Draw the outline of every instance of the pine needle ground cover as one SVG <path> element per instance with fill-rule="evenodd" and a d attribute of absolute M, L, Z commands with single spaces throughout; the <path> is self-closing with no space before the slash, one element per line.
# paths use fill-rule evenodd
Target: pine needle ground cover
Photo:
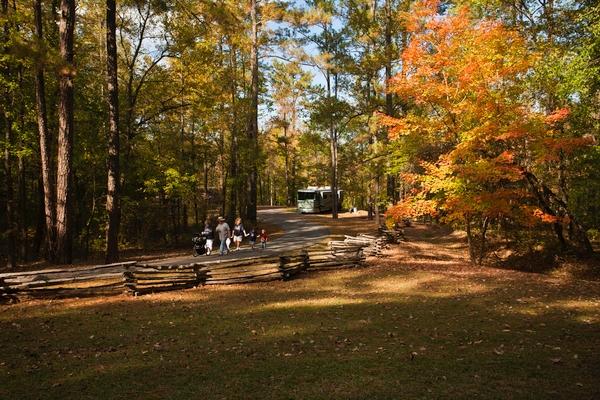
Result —
<path fill-rule="evenodd" d="M 204 288 L 146 296 L 25 302 L 0 308 L 0 381 L 0 399 L 138 399 L 420 399 L 445 398 L 528 399 L 587 399 L 600 398 L 600 283 L 506 270 L 473 267 L 467 264 L 463 238 L 417 227 L 406 229 L 410 240 L 390 252 L 390 257 L 375 261 L 365 268 L 308 274 L 294 281 Z"/>

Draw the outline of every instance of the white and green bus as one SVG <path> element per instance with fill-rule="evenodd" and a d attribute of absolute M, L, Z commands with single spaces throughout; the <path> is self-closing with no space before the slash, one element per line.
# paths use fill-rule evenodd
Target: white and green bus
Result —
<path fill-rule="evenodd" d="M 298 190 L 297 199 L 298 212 L 303 213 L 316 213 L 332 211 L 333 199 L 332 192 L 330 187 L 309 187 L 305 189 Z M 344 191 L 338 190 L 338 210 L 342 209 L 341 208 L 343 192 Z"/>

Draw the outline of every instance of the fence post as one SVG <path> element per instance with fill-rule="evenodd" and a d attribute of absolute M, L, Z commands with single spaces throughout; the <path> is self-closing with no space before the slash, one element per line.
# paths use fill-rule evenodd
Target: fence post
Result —
<path fill-rule="evenodd" d="M 306 271 L 310 266 L 310 262 L 309 255 L 308 251 L 305 249 L 303 250 L 302 251 L 302 256 L 303 260 L 302 271 Z"/>
<path fill-rule="evenodd" d="M 287 257 L 285 256 L 280 256 L 279 259 L 279 265 L 278 269 L 282 275 L 282 279 L 285 280 L 289 280 L 291 276 L 290 272 L 286 270 L 285 266 L 287 261 Z"/>
<path fill-rule="evenodd" d="M 207 273 L 206 270 L 201 269 L 203 265 L 198 263 L 193 264 L 193 269 L 196 276 L 196 287 L 201 285 L 205 285 L 207 277 Z"/>
<path fill-rule="evenodd" d="M 125 289 L 135 296 L 137 293 L 136 288 L 137 290 L 135 276 L 134 272 L 130 270 L 130 265 L 125 265 L 125 269 L 123 273 L 123 280 Z M 137 263 L 133 265 L 137 267 Z"/>
<path fill-rule="evenodd" d="M 5 278 L 0 278 L 0 297 L 4 297 L 8 295 L 9 289 L 9 288 L 4 285 L 6 285 L 4 279 Z"/>

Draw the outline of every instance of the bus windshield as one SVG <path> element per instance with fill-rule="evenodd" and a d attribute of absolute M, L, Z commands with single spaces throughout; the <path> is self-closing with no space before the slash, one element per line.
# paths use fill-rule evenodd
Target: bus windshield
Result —
<path fill-rule="evenodd" d="M 298 192 L 298 200 L 314 200 L 315 198 L 315 193 L 313 192 Z"/>

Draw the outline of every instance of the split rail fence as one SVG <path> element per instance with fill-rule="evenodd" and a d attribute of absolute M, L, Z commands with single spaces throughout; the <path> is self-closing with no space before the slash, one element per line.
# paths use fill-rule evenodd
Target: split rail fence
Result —
<path fill-rule="evenodd" d="M 53 269 L 0 274 L 0 300 L 16 301 L 21 297 L 37 298 L 56 297 L 82 297 L 115 294 L 126 292 L 134 295 L 190 288 L 205 285 L 232 284 L 292 279 L 303 272 L 355 267 L 364 265 L 367 256 L 382 256 L 381 250 L 386 246 L 384 238 L 366 235 L 360 235 L 356 237 L 347 236 L 343 242 L 330 241 L 328 249 L 291 251 L 285 254 L 206 263 L 201 262 L 182 265 L 162 265 L 141 263 L 134 261 L 89 267 Z"/>

